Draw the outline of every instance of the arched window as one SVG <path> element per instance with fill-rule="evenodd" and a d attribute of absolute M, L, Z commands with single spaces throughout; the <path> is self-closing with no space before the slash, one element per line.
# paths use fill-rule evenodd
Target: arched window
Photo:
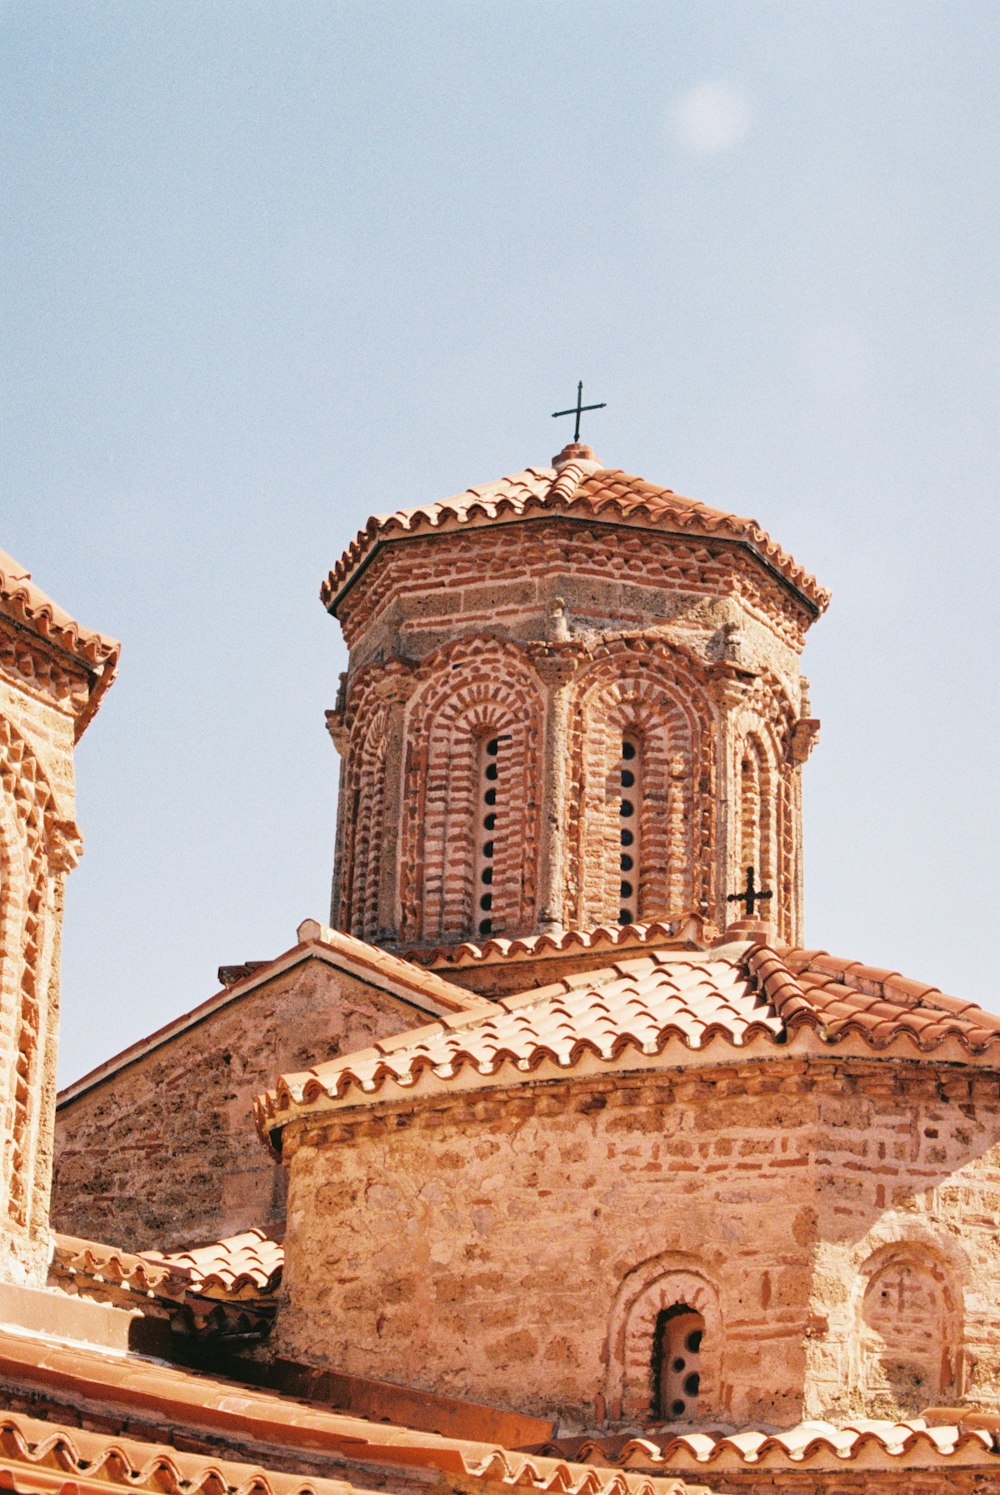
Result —
<path fill-rule="evenodd" d="M 476 861 L 473 894 L 474 905 L 472 923 L 481 937 L 491 935 L 493 927 L 492 920 L 495 839 L 499 783 L 499 736 L 492 736 L 481 744 L 479 756 L 479 788 L 477 820 L 474 830 L 476 841 Z"/>
<path fill-rule="evenodd" d="M 582 928 L 655 921 L 693 910 L 708 911 L 714 899 L 716 822 L 714 728 L 705 688 L 678 658 L 659 659 L 650 651 L 614 647 L 579 676 L 570 699 L 567 777 L 574 790 L 567 807 L 565 844 L 567 848 L 566 909 L 570 921 Z"/>
<path fill-rule="evenodd" d="M 540 804 L 542 686 L 530 662 L 514 644 L 474 637 L 447 647 L 424 662 L 406 708 L 401 820 L 398 862 L 400 942 L 450 942 L 491 935 L 527 933 L 536 918 Z"/>
<path fill-rule="evenodd" d="M 626 734 L 622 741 L 621 758 L 617 767 L 617 774 L 620 791 L 619 813 L 620 817 L 620 905 L 618 919 L 620 926 L 636 923 L 639 917 L 640 842 L 641 812 L 641 761 L 639 741 L 634 734 Z"/>
<path fill-rule="evenodd" d="M 678 1303 L 657 1313 L 653 1336 L 651 1375 L 652 1394 L 650 1411 L 653 1418 L 667 1421 L 689 1420 L 695 1416 L 700 1389 L 701 1375 L 701 1348 L 705 1328 L 703 1316 L 685 1303 Z"/>
<path fill-rule="evenodd" d="M 748 741 L 744 747 L 740 768 L 740 861 L 741 870 L 753 865 L 759 877 L 766 877 L 761 854 L 761 762 L 756 743 Z"/>
<path fill-rule="evenodd" d="M 616 1294 L 609 1325 L 606 1403 L 610 1420 L 625 1422 L 694 1422 L 722 1414 L 723 1358 L 725 1339 L 716 1289 L 700 1272 L 687 1269 L 682 1258 L 664 1254 L 641 1264 L 624 1278 Z"/>

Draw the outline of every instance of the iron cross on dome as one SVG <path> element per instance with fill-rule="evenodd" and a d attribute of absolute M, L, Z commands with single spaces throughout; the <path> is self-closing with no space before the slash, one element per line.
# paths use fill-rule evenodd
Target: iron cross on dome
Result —
<path fill-rule="evenodd" d="M 582 380 L 578 384 L 577 402 L 575 406 L 565 410 L 552 413 L 552 419 L 568 415 L 575 415 L 574 443 L 579 442 L 580 434 L 580 420 L 582 412 L 606 408 L 606 402 L 602 402 L 585 406 L 582 403 Z"/>
<path fill-rule="evenodd" d="M 745 889 L 741 892 L 734 893 L 727 895 L 727 902 L 738 902 L 744 904 L 747 917 L 753 917 L 757 903 L 769 900 L 773 897 L 772 891 L 762 891 L 755 886 L 755 871 L 754 866 L 747 867 Z"/>

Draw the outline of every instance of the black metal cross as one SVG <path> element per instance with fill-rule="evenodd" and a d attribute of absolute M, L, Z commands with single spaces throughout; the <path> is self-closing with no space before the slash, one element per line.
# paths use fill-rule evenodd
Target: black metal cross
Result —
<path fill-rule="evenodd" d="M 762 891 L 755 886 L 755 871 L 754 866 L 747 867 L 745 891 L 731 894 L 727 896 L 727 902 L 737 902 L 745 904 L 745 911 L 748 917 L 752 917 L 755 911 L 756 904 L 772 898 L 773 894 L 771 891 Z"/>
<path fill-rule="evenodd" d="M 567 415 L 575 415 L 575 421 L 574 442 L 578 442 L 580 435 L 580 417 L 583 412 L 602 408 L 606 408 L 606 402 L 582 406 L 582 380 L 578 384 L 578 391 L 577 402 L 575 406 L 563 411 L 553 412 L 552 419 Z"/>

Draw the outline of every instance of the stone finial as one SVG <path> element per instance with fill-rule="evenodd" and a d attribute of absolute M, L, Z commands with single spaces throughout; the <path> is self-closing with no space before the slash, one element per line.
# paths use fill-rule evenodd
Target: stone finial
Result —
<path fill-rule="evenodd" d="M 571 442 L 552 458 L 552 465 L 557 471 L 570 463 L 576 463 L 585 462 L 598 467 L 602 465 L 592 448 L 587 444 L 579 442 Z"/>
<path fill-rule="evenodd" d="M 332 932 L 329 927 L 314 919 L 309 918 L 300 923 L 297 929 L 297 942 L 301 944 L 313 941 L 325 941 Z"/>

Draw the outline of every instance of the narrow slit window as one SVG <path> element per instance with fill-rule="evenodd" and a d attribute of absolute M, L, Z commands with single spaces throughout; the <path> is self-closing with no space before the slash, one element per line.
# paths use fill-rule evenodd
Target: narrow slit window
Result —
<path fill-rule="evenodd" d="M 701 1374 L 701 1350 L 704 1333 L 704 1321 L 701 1315 L 686 1304 L 678 1304 L 658 1314 L 654 1332 L 653 1349 L 651 1413 L 655 1419 L 670 1422 L 695 1420 L 697 1413 Z"/>
<path fill-rule="evenodd" d="M 640 852 L 639 839 L 640 817 L 640 755 L 638 743 L 634 736 L 626 735 L 622 741 L 621 757 L 617 770 L 620 798 L 619 802 L 620 820 L 619 875 L 620 879 L 618 923 L 623 926 L 637 922 L 639 917 L 639 892 Z"/>
<path fill-rule="evenodd" d="M 489 936 L 493 930 L 493 890 L 495 835 L 497 820 L 497 799 L 499 772 L 499 737 L 492 737 L 484 742 L 481 750 L 480 769 L 480 788 L 475 829 L 476 841 L 476 857 L 473 896 L 473 924 L 480 936 Z"/>

